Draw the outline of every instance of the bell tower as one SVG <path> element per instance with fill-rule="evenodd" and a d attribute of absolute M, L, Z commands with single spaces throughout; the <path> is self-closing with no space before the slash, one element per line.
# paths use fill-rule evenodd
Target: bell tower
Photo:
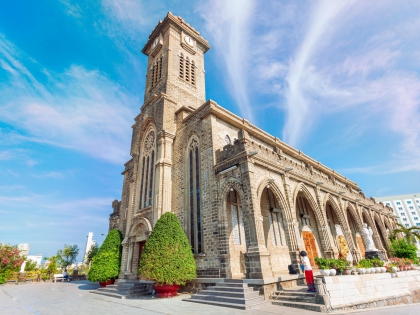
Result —
<path fill-rule="evenodd" d="M 179 107 L 184 106 L 190 106 L 196 108 L 205 103 L 205 84 L 204 55 L 210 48 L 208 42 L 192 27 L 180 17 L 174 16 L 170 11 L 165 18 L 156 25 L 142 51 L 142 52 L 148 56 L 148 61 L 144 102 L 147 103 L 152 96 L 163 93 L 176 102 Z"/>

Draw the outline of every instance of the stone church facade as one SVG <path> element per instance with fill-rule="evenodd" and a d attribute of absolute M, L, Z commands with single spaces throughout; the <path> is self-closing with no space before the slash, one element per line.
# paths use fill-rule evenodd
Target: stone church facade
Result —
<path fill-rule="evenodd" d="M 220 106 L 215 101 L 205 99 L 204 55 L 210 48 L 208 42 L 193 28 L 180 18 L 169 13 L 152 31 L 142 52 L 148 56 L 147 76 L 144 102 L 132 128 L 131 158 L 125 165 L 121 201 L 114 200 L 109 229 L 118 228 L 124 235 L 120 279 L 135 279 L 143 246 L 159 217 L 169 210 L 177 215 L 190 242 L 196 261 L 198 278 L 249 278 L 254 279 L 273 278 L 289 273 L 289 265 L 296 265 L 300 250 L 306 250 L 312 262 L 315 257 L 338 257 L 342 240 L 346 240 L 352 261 L 358 261 L 364 256 L 365 244 L 362 229 L 363 222 L 373 229 L 375 246 L 386 255 L 387 233 L 395 227 L 396 219 L 392 209 L 365 197 L 356 183 L 339 174 Z"/>

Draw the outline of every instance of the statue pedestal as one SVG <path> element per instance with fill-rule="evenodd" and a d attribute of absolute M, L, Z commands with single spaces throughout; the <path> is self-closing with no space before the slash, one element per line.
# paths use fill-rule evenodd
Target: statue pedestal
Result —
<path fill-rule="evenodd" d="M 382 252 L 380 251 L 366 251 L 365 254 L 365 259 L 379 258 L 380 259 L 383 261 L 385 261 L 385 258 Z"/>

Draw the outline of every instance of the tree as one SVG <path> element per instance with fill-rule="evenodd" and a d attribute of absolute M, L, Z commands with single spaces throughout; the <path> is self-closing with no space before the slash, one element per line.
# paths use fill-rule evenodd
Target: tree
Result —
<path fill-rule="evenodd" d="M 85 263 L 89 266 L 95 256 L 97 255 L 99 250 L 99 245 L 97 244 L 93 244 L 95 245 L 92 245 L 86 256 Z"/>
<path fill-rule="evenodd" d="M 392 240 L 389 249 L 389 251 L 393 257 L 402 258 L 407 258 L 413 260 L 414 264 L 418 264 L 417 252 L 417 247 L 404 239 L 400 239 L 398 240 Z"/>
<path fill-rule="evenodd" d="M 161 216 L 146 243 L 141 256 L 140 265 L 138 272 L 143 279 L 155 280 L 157 285 L 168 284 L 184 285 L 187 281 L 196 278 L 196 267 L 194 257 L 191 250 L 191 246 L 184 232 L 178 219 L 175 214 L 168 212 Z"/>
<path fill-rule="evenodd" d="M 397 224 L 399 228 L 393 230 L 388 238 L 392 241 L 391 242 L 397 239 L 397 234 L 399 233 L 403 233 L 407 243 L 411 244 L 415 243 L 416 240 L 420 241 L 420 228 L 416 227 L 410 227 L 408 228 L 398 223 Z"/>
<path fill-rule="evenodd" d="M 26 261 L 25 270 L 24 268 L 25 272 L 27 272 L 34 271 L 38 269 L 38 265 L 37 262 L 30 259 Z"/>
<path fill-rule="evenodd" d="M 48 257 L 46 257 L 43 259 L 49 261 L 49 263 L 46 267 L 45 269 L 47 273 L 50 277 L 57 272 L 57 257 L 55 256 Z"/>
<path fill-rule="evenodd" d="M 88 273 L 88 279 L 93 282 L 104 282 L 110 279 L 115 279 L 118 275 L 120 270 L 121 256 L 122 246 L 121 248 L 122 237 L 121 232 L 117 229 L 112 229 L 108 234 L 95 257 L 92 260 L 92 265 Z"/>
<path fill-rule="evenodd" d="M 65 244 L 63 249 L 59 250 L 56 255 L 57 263 L 62 269 L 66 269 L 69 265 L 71 265 L 76 262 L 76 259 L 79 252 L 78 246 L 77 245 L 73 245 L 73 246 Z"/>
<path fill-rule="evenodd" d="M 25 261 L 26 257 L 20 255 L 20 252 L 17 246 L 11 246 L 7 244 L 0 244 L 0 284 L 5 283 L 11 272 L 18 272 L 23 262 Z"/>

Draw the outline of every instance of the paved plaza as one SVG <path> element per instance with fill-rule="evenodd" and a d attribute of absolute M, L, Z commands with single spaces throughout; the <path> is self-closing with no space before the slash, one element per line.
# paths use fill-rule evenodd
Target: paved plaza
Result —
<path fill-rule="evenodd" d="M 153 299 L 149 296 L 141 299 L 127 300 L 121 300 L 89 293 L 89 291 L 98 287 L 86 281 L 76 281 L 68 283 L 40 283 L 16 285 L 0 285 L 0 315 L 43 315 L 52 314 L 56 315 L 77 314 L 112 314 L 123 315 L 140 314 L 144 315 L 153 314 L 209 314 L 226 315 L 277 314 L 290 315 L 294 314 L 305 315 L 315 315 L 320 313 L 272 305 L 268 304 L 257 309 L 244 311 L 226 308 L 186 302 L 181 300 L 190 296 L 182 295 L 175 298 L 167 299 Z M 378 314 L 391 315 L 395 314 L 414 315 L 420 314 L 420 304 L 390 307 L 352 312 L 356 314 L 364 314 L 369 315 Z"/>

